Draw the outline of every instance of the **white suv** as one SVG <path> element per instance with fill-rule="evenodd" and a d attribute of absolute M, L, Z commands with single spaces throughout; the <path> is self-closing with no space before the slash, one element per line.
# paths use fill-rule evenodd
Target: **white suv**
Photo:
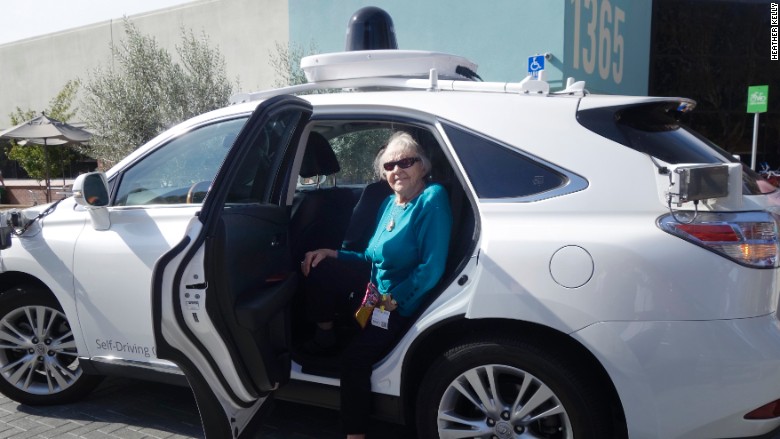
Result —
<path fill-rule="evenodd" d="M 476 67 L 462 58 L 434 53 L 386 50 L 313 56 L 303 59 L 310 84 L 241 96 L 243 102 L 194 118 L 163 133 L 107 172 L 82 175 L 74 185 L 74 195 L 53 205 L 2 214 L 2 251 L 0 255 L 0 392 L 26 404 L 65 403 L 90 391 L 100 375 L 114 374 L 186 382 L 193 388 L 208 438 L 247 436 L 262 404 L 271 396 L 336 407 L 335 357 L 306 355 L 298 349 L 314 330 L 302 309 L 298 260 L 307 249 L 359 245 L 366 229 L 372 229 L 372 185 L 371 162 L 382 141 L 394 130 L 410 131 L 434 159 L 432 178 L 447 189 L 455 218 L 446 274 L 416 316 L 414 325 L 372 371 L 375 414 L 414 426 L 420 438 L 682 438 L 749 437 L 767 433 L 780 426 L 780 322 L 778 318 L 778 226 L 771 197 L 761 193 L 757 177 L 727 153 L 677 122 L 695 103 L 681 98 L 593 96 L 578 82 L 555 94 L 542 79 L 502 84 L 469 80 Z M 291 96 L 316 89 L 336 89 L 340 92 Z M 344 316 L 341 330 L 348 334 L 350 316 Z M 321 135 L 327 143 L 308 141 Z"/>

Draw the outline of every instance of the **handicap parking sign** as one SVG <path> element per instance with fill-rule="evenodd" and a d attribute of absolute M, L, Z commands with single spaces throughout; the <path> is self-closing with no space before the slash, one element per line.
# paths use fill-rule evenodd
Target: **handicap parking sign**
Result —
<path fill-rule="evenodd" d="M 545 60 L 544 55 L 537 55 L 533 56 L 528 56 L 528 73 L 532 75 L 533 78 L 538 78 L 538 72 L 544 69 L 544 64 Z"/>

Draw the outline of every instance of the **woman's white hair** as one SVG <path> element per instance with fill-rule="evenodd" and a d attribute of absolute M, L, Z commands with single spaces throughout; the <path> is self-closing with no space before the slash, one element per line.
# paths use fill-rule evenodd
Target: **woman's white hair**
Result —
<path fill-rule="evenodd" d="M 374 161 L 375 173 L 383 179 L 386 179 L 386 172 L 383 167 L 385 154 L 389 150 L 396 147 L 403 151 L 410 151 L 420 158 L 426 176 L 430 173 L 432 165 L 430 159 L 427 155 L 424 150 L 410 134 L 404 131 L 398 131 L 391 135 L 386 144 L 377 155 Z"/>

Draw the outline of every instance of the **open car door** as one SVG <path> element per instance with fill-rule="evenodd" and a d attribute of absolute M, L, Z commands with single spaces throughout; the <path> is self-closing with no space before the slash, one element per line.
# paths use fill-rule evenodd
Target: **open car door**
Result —
<path fill-rule="evenodd" d="M 288 242 L 288 213 L 285 201 L 290 181 L 290 172 L 302 131 L 313 111 L 308 103 L 292 96 L 278 96 L 259 105 L 240 133 L 208 192 L 201 211 L 189 224 L 183 240 L 157 261 L 153 274 L 152 301 L 154 332 L 158 356 L 176 363 L 184 372 L 195 395 L 205 433 L 208 438 L 248 437 L 253 431 L 248 427 L 272 392 L 289 380 L 291 362 L 289 352 L 290 339 L 289 304 L 297 286 L 298 274 L 291 270 Z"/>

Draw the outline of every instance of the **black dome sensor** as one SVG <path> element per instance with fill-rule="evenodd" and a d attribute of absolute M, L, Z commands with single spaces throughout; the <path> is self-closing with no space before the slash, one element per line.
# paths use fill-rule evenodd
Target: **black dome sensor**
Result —
<path fill-rule="evenodd" d="M 391 49 L 398 49 L 392 18 L 387 12 L 377 7 L 370 6 L 359 9 L 350 19 L 348 24 L 346 40 L 346 51 Z"/>

